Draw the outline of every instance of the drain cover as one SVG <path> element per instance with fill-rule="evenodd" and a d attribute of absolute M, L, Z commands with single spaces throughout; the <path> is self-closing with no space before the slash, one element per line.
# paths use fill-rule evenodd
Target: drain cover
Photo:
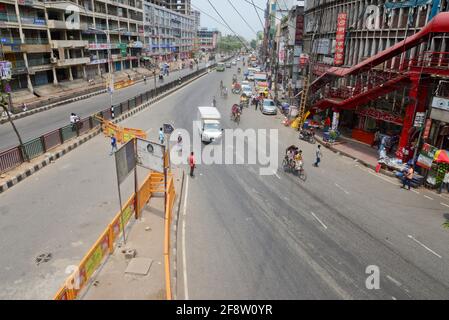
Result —
<path fill-rule="evenodd" d="M 50 253 L 43 253 L 45 254 L 40 254 L 36 259 L 36 264 L 39 265 L 42 263 L 45 263 L 51 260 L 52 256 L 52 254 Z"/>

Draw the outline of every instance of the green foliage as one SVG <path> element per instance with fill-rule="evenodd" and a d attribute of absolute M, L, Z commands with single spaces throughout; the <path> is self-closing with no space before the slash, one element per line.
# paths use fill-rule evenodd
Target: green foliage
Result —
<path fill-rule="evenodd" d="M 250 45 L 252 49 L 256 49 L 257 45 L 257 41 L 256 40 L 252 40 L 250 44 Z"/>
<path fill-rule="evenodd" d="M 445 229 L 449 229 L 449 220 L 447 221 L 444 223 L 443 222 L 443 226 Z"/>
<path fill-rule="evenodd" d="M 218 43 L 218 49 L 223 52 L 230 52 L 240 50 L 243 46 L 242 42 L 235 36 L 229 35 L 228 36 L 222 37 L 220 41 Z"/>

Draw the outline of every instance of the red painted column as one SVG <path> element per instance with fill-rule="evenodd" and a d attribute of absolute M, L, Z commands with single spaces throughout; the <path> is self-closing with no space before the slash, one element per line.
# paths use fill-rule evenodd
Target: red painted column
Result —
<path fill-rule="evenodd" d="M 415 115 L 416 112 L 425 112 L 425 104 L 427 96 L 428 90 L 424 88 L 420 88 L 420 73 L 413 73 L 410 75 L 411 85 L 409 95 L 409 103 L 406 108 L 400 140 L 398 146 L 397 157 L 405 162 L 409 160 L 413 155 L 410 151 L 409 138 L 411 130 L 413 127 Z"/>

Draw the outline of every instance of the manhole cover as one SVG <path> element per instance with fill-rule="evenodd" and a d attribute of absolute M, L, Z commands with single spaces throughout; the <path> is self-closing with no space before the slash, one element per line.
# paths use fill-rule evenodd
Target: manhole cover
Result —
<path fill-rule="evenodd" d="M 42 263 L 45 263 L 51 260 L 52 256 L 52 254 L 50 253 L 43 253 L 45 254 L 40 254 L 36 259 L 36 264 L 39 265 Z"/>

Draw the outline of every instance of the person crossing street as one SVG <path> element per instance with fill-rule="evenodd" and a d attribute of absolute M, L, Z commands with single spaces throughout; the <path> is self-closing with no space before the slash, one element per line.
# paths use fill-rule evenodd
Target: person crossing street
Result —
<path fill-rule="evenodd" d="M 319 167 L 319 162 L 320 164 L 322 156 L 321 149 L 321 145 L 318 145 L 317 149 L 315 155 L 316 153 L 316 160 L 314 164 L 315 167 Z"/>
<path fill-rule="evenodd" d="M 194 156 L 194 152 L 191 152 L 191 153 L 189 157 L 190 174 L 191 177 L 194 177 L 195 161 Z"/>

